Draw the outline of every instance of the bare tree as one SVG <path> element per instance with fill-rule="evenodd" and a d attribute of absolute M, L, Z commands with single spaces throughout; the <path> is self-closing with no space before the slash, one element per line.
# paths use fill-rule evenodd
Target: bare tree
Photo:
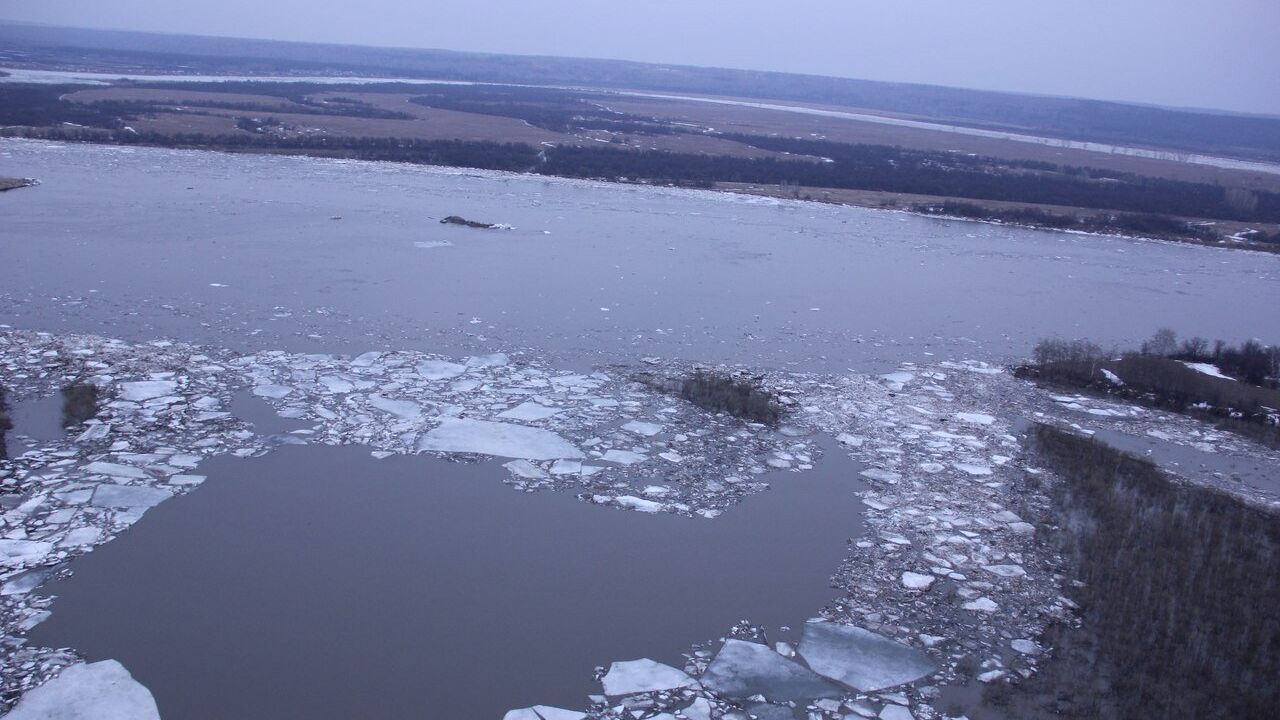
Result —
<path fill-rule="evenodd" d="M 1158 329 L 1152 337 L 1143 343 L 1141 350 L 1142 354 L 1167 357 L 1176 353 L 1178 348 L 1176 331 L 1166 327 Z"/>

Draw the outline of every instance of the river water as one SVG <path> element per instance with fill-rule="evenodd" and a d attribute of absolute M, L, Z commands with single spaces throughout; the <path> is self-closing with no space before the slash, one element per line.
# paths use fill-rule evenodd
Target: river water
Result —
<path fill-rule="evenodd" d="M 0 175 L 36 177 L 41 185 L 0 195 L 1 323 L 20 329 L 91 333 L 141 342 L 167 338 L 248 352 L 348 353 L 396 348 L 463 356 L 503 351 L 569 370 L 638 363 L 646 357 L 794 370 L 885 372 L 905 361 L 1004 360 L 1027 354 L 1038 337 L 1057 335 L 1130 345 L 1165 324 L 1187 335 L 1280 342 L 1280 316 L 1250 309 L 1276 306 L 1280 257 L 1119 238 L 1040 232 L 879 211 L 702 192 L 405 165 L 0 140 Z M 773 486 L 712 520 L 633 512 L 581 502 L 570 493 L 522 493 L 502 484 L 500 466 L 398 456 L 374 461 L 367 448 L 284 445 L 259 458 L 214 457 L 196 470 L 210 479 L 192 493 L 164 502 L 119 538 L 74 561 L 72 579 L 51 585 L 54 614 L 33 630 L 31 642 L 73 647 L 91 659 L 117 658 L 154 693 L 166 718 L 259 717 L 497 717 L 508 708 L 542 702 L 581 708 L 595 666 L 643 655 L 678 665 L 692 643 L 719 638 L 737 620 L 796 627 L 837 594 L 827 580 L 862 527 L 855 465 L 830 444 L 813 470 L 761 476 Z M 298 430 L 242 395 L 232 408 L 264 435 Z M 448 214 L 514 227 L 482 231 L 439 223 Z"/>
<path fill-rule="evenodd" d="M 682 667 L 682 651 L 721 636 L 740 619 L 768 626 L 771 638 L 797 638 L 779 627 L 797 627 L 835 595 L 827 580 L 861 529 L 857 468 L 838 450 L 809 472 L 766 475 L 775 487 L 714 520 L 630 512 L 584 503 L 566 493 L 519 493 L 499 482 L 505 474 L 498 462 L 467 464 L 400 456 L 375 461 L 365 447 L 286 446 L 254 459 L 219 458 L 201 465 L 210 478 L 196 492 L 161 504 L 124 535 L 76 561 L 72 578 L 46 587 L 57 596 L 53 615 L 32 632 L 32 643 L 74 647 L 93 661 L 114 657 L 152 691 L 166 720 L 394 717 L 497 718 L 510 708 L 543 703 L 579 709 L 597 688 L 592 669 L 615 660 L 649 657 Z"/>
<path fill-rule="evenodd" d="M 1261 312 L 1223 312 L 1224 308 L 1266 308 L 1280 302 L 1280 257 L 1156 242 L 1035 231 L 857 208 L 700 192 L 405 165 L 0 140 L 0 173 L 39 178 L 41 185 L 0 195 L 0 261 L 7 273 L 0 291 L 0 321 L 20 328 L 87 332 L 140 340 L 170 337 L 247 350 L 274 348 L 306 352 L 359 352 L 373 348 L 419 349 L 456 354 L 525 348 L 565 365 L 630 362 L 644 356 L 814 370 L 874 370 L 902 362 L 956 357 L 999 361 L 1022 355 L 1042 336 L 1089 337 L 1101 343 L 1133 344 L 1166 324 L 1186 335 L 1280 342 L 1280 316 Z M 514 230 L 478 230 L 438 223 L 447 215 L 516 226 Z"/>

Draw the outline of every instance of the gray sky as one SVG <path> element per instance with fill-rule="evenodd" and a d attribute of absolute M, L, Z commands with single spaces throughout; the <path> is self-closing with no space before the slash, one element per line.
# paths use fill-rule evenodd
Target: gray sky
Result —
<path fill-rule="evenodd" d="M 769 0 L 635 0 L 631 2 L 556 0 L 365 0 L 350 2 L 297 0 L 0 0 L 0 18 L 67 25 L 358 44 L 609 58 L 797 72 L 1280 114 L 1280 0 Z"/>

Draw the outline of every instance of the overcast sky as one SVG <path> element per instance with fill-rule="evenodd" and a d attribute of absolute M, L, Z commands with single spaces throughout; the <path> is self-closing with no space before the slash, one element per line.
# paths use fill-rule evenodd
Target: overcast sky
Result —
<path fill-rule="evenodd" d="M 0 0 L 0 18 L 67 25 L 358 44 L 607 58 L 797 72 L 1280 114 L 1280 0 L 671 0 L 595 1 L 559 0 L 360 0 L 356 2 L 283 0 Z"/>

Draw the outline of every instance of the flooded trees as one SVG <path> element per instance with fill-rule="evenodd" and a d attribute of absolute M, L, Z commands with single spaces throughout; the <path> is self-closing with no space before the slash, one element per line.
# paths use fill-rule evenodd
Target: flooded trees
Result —
<path fill-rule="evenodd" d="M 1054 539 L 1073 567 L 1076 584 L 1072 599 L 1081 607 L 1082 627 L 1065 631 L 1056 645 L 1071 647 L 1019 693 L 1041 693 L 1057 717 L 1268 717 L 1280 699 L 1280 563 L 1280 514 L 1215 489 L 1180 483 L 1149 462 L 1128 455 L 1095 440 L 1047 425 L 1036 425 L 1032 436 L 1042 458 L 1063 478 L 1052 490 L 1057 517 Z M 1101 695 L 1096 684 L 1100 678 L 1109 690 Z"/>

